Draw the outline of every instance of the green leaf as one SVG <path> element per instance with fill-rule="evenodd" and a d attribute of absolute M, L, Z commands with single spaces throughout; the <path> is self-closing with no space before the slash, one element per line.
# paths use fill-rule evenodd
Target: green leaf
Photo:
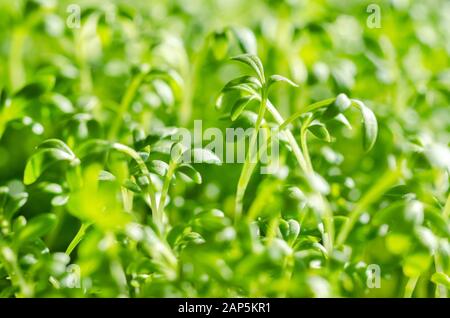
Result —
<path fill-rule="evenodd" d="M 248 75 L 244 75 L 234 79 L 230 81 L 226 84 L 222 90 L 224 92 L 226 92 L 232 90 L 246 89 L 248 87 L 244 86 L 239 85 L 244 84 L 257 87 L 257 88 L 261 88 L 261 83 L 259 79 L 253 76 Z"/>
<path fill-rule="evenodd" d="M 351 124 L 350 123 L 347 118 L 346 118 L 344 114 L 341 113 L 332 119 L 342 124 L 347 127 L 347 128 L 351 130 L 352 128 Z"/>
<path fill-rule="evenodd" d="M 265 82 L 265 78 L 263 66 L 261 60 L 256 55 L 250 54 L 242 54 L 244 55 L 239 55 L 232 58 L 230 59 L 237 61 L 238 61 L 247 65 L 253 69 L 257 75 L 261 83 L 264 84 Z"/>
<path fill-rule="evenodd" d="M 8 220 L 11 220 L 16 212 L 22 207 L 24 206 L 28 199 L 28 193 L 23 192 L 13 195 L 9 195 L 9 197 L 4 207 L 5 218 Z"/>
<path fill-rule="evenodd" d="M 65 152 L 69 155 L 73 157 L 75 160 L 75 155 L 68 145 L 66 144 L 62 141 L 58 139 L 47 139 L 39 145 L 38 144 L 37 149 L 57 149 Z"/>
<path fill-rule="evenodd" d="M 155 90 L 161 101 L 165 106 L 169 106 L 173 105 L 174 101 L 174 95 L 170 86 L 166 82 L 159 79 L 155 79 L 152 83 Z"/>
<path fill-rule="evenodd" d="M 78 148 L 77 153 L 79 158 L 82 159 L 88 156 L 93 155 L 106 155 L 112 148 L 112 143 L 106 140 L 95 139 L 91 139 L 81 144 L 82 145 Z"/>
<path fill-rule="evenodd" d="M 30 83 L 26 85 L 17 92 L 14 94 L 14 98 L 34 99 L 40 96 L 46 92 L 51 90 L 53 87 L 55 80 L 56 79 L 52 76 L 43 76 L 43 77 L 38 80 L 38 81 Z"/>
<path fill-rule="evenodd" d="M 233 34 L 236 38 L 239 46 L 244 53 L 257 55 L 257 42 L 253 32 L 249 29 L 244 27 L 232 27 L 231 30 Z"/>
<path fill-rule="evenodd" d="M 17 239 L 19 243 L 24 243 L 31 240 L 42 237 L 53 229 L 57 222 L 57 217 L 53 214 L 43 214 L 30 220 L 22 230 L 18 234 Z"/>
<path fill-rule="evenodd" d="M 229 46 L 229 41 L 226 33 L 224 32 L 214 32 L 213 36 L 212 49 L 213 54 L 216 60 L 220 60 L 224 59 L 227 54 Z"/>
<path fill-rule="evenodd" d="M 378 126 L 376 117 L 372 111 L 359 100 L 353 100 L 357 107 L 361 112 L 363 119 L 363 129 L 364 127 L 363 136 L 363 144 L 365 151 L 370 151 L 374 145 L 377 138 L 378 130 Z"/>
<path fill-rule="evenodd" d="M 8 93 L 6 89 L 7 88 L 3 88 L 0 92 L 0 111 L 6 103 L 6 102 L 8 99 Z"/>
<path fill-rule="evenodd" d="M 425 227 L 421 226 L 419 226 L 414 229 L 415 234 L 419 240 L 421 244 L 427 248 L 428 250 L 432 252 L 436 250 L 438 246 L 438 241 L 436 237 L 433 232 L 429 229 Z"/>
<path fill-rule="evenodd" d="M 433 283 L 442 285 L 446 287 L 448 289 L 450 289 L 450 277 L 446 274 L 441 272 L 437 272 L 432 275 L 431 280 Z"/>
<path fill-rule="evenodd" d="M 229 223 L 229 219 L 226 218 L 222 210 L 215 209 L 209 209 L 211 210 L 202 211 L 195 215 L 193 221 L 192 219 L 192 224 L 195 230 L 203 231 L 210 230 L 216 232 L 230 224 Z"/>
<path fill-rule="evenodd" d="M 222 163 L 220 159 L 211 151 L 207 149 L 199 148 L 195 148 L 191 150 L 187 150 L 187 151 L 191 151 L 191 156 L 193 164 L 194 163 L 205 163 L 210 164 L 221 165 Z"/>
<path fill-rule="evenodd" d="M 56 93 L 52 93 L 48 99 L 50 104 L 58 108 L 61 112 L 66 113 L 72 113 L 74 110 L 72 103 L 68 98 L 60 94 Z"/>
<path fill-rule="evenodd" d="M 24 184 L 28 185 L 33 183 L 48 169 L 53 165 L 59 162 L 66 162 L 70 163 L 75 162 L 74 157 L 66 152 L 59 149 L 53 148 L 49 148 L 47 149 L 42 149 L 37 152 L 31 156 L 26 165 L 24 175 Z"/>
<path fill-rule="evenodd" d="M 188 164 L 181 164 L 181 165 L 177 167 L 177 172 L 178 172 L 184 175 L 197 184 L 201 184 L 202 183 L 202 179 L 201 175 L 195 168 Z"/>
<path fill-rule="evenodd" d="M 397 255 L 401 255 L 406 253 L 410 250 L 412 243 L 412 242 L 411 238 L 403 233 L 392 232 L 387 235 L 386 240 L 386 246 L 388 250 L 392 253 Z"/>
<path fill-rule="evenodd" d="M 134 182 L 128 179 L 129 180 L 125 180 L 124 184 L 123 182 L 123 187 L 124 187 L 131 191 L 135 193 L 141 193 L 142 191 L 141 187 Z"/>
<path fill-rule="evenodd" d="M 312 133 L 318 138 L 327 142 L 331 142 L 331 137 L 329 132 L 324 124 L 317 121 L 313 121 L 308 127 L 308 130 Z"/>
<path fill-rule="evenodd" d="M 167 69 L 155 68 L 148 71 L 145 80 L 149 82 L 154 80 L 155 78 L 159 78 L 164 80 L 168 84 L 172 90 L 172 92 L 176 99 L 179 99 L 182 95 L 184 85 L 184 81 L 181 75 L 177 72 L 172 69 Z"/>
<path fill-rule="evenodd" d="M 330 119 L 335 118 L 338 114 L 342 114 L 344 112 L 350 107 L 351 103 L 351 101 L 345 94 L 341 93 L 336 98 L 333 103 L 330 104 L 325 111 L 322 117 L 326 120 L 326 119 Z"/>
<path fill-rule="evenodd" d="M 271 75 L 269 79 L 268 85 L 269 87 L 273 84 L 277 82 L 283 82 L 287 83 L 292 86 L 295 87 L 299 87 L 298 85 L 289 79 L 283 76 L 279 75 Z"/>
<path fill-rule="evenodd" d="M 0 212 L 2 208 L 4 208 L 5 205 L 8 200 L 9 196 L 9 188 L 5 186 L 1 186 L 0 189 Z"/>
<path fill-rule="evenodd" d="M 431 255 L 430 255 L 426 253 L 417 253 L 410 255 L 406 256 L 403 266 L 403 271 L 406 276 L 411 277 L 417 277 L 419 276 L 427 270 L 431 263 Z"/>
<path fill-rule="evenodd" d="M 241 128 L 246 129 L 254 127 L 256 123 L 258 115 L 254 112 L 246 110 L 244 110 L 238 118 L 234 122 L 232 125 L 232 128 Z M 265 123 L 264 119 L 262 123 Z"/>
<path fill-rule="evenodd" d="M 231 120 L 234 121 L 235 121 L 249 104 L 256 99 L 256 96 L 252 95 L 250 96 L 246 96 L 241 98 L 236 101 L 232 108 L 231 113 Z"/>
<path fill-rule="evenodd" d="M 430 163 L 430 164 L 439 168 L 446 169 L 450 174 L 450 149 L 447 145 L 433 142 L 428 144 L 424 148 L 424 152 L 426 157 Z"/>
<path fill-rule="evenodd" d="M 149 165 L 149 170 L 161 176 L 165 176 L 166 175 L 169 168 L 169 165 L 165 162 L 161 160 L 152 160 Z"/>
<path fill-rule="evenodd" d="M 109 181 L 111 182 L 116 180 L 117 178 L 110 172 L 105 170 L 101 170 L 103 171 L 100 171 L 98 178 L 99 181 Z"/>
<path fill-rule="evenodd" d="M 289 242 L 292 242 L 296 240 L 300 232 L 300 226 L 299 222 L 293 219 L 288 220 L 289 230 L 288 238 Z"/>

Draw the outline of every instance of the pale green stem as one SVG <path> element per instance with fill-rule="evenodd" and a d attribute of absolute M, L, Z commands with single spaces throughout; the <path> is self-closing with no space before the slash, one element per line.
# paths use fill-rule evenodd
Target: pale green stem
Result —
<path fill-rule="evenodd" d="M 313 169 L 309 153 L 307 142 L 307 129 L 309 125 L 312 120 L 312 116 L 311 118 L 306 119 L 302 126 L 301 131 L 300 138 L 301 146 L 305 159 L 307 165 L 309 170 L 313 172 Z"/>
<path fill-rule="evenodd" d="M 128 109 L 134 98 L 138 89 L 142 82 L 146 74 L 140 73 L 133 78 L 124 95 L 122 99 L 110 129 L 108 136 L 110 140 L 116 139 L 118 133 L 120 129 L 123 119 L 124 114 L 128 111 Z"/>
<path fill-rule="evenodd" d="M 295 138 L 290 130 L 286 128 L 282 128 L 284 129 L 280 129 L 281 131 L 285 136 L 288 140 L 288 142 L 303 172 L 308 172 L 308 168 L 304 157 L 299 147 Z M 283 117 L 281 115 L 270 101 L 268 100 L 266 105 L 267 109 L 271 114 L 279 126 L 283 125 L 284 121 Z"/>
<path fill-rule="evenodd" d="M 265 89 L 263 88 L 262 96 L 259 109 L 258 115 L 253 133 L 250 140 L 249 149 L 243 166 L 239 180 L 236 194 L 235 211 L 235 223 L 239 220 L 242 214 L 243 208 L 243 201 L 244 195 L 257 161 L 256 155 L 257 153 L 257 147 L 258 135 L 261 124 L 264 118 L 266 108 L 267 100 Z"/>
<path fill-rule="evenodd" d="M 91 226 L 92 223 L 82 223 L 79 230 L 68 246 L 65 252 L 69 257 L 72 252 L 81 241 L 83 238 L 85 234 L 87 229 Z"/>
<path fill-rule="evenodd" d="M 155 195 L 151 179 L 150 178 L 150 173 L 144 161 L 135 150 L 125 145 L 118 143 L 113 143 L 113 148 L 118 151 L 123 153 L 129 156 L 134 160 L 135 160 L 138 165 L 142 175 L 148 178 L 148 185 L 145 190 L 144 197 L 145 202 L 148 204 L 152 211 L 156 211 L 157 207 L 156 202 Z"/>
<path fill-rule="evenodd" d="M 438 250 L 436 250 L 434 256 L 435 268 L 437 273 L 444 272 L 444 267 L 441 260 L 439 255 Z M 447 290 L 446 286 L 442 285 L 443 284 L 438 284 L 436 289 L 436 293 L 438 297 L 443 298 L 447 298 Z"/>
<path fill-rule="evenodd" d="M 161 234 L 164 234 L 164 207 L 168 193 L 171 181 L 176 168 L 176 164 L 172 161 L 169 165 L 169 167 L 166 175 L 161 193 L 159 204 L 157 209 L 155 212 L 155 223 L 160 231 L 161 231 Z"/>
<path fill-rule="evenodd" d="M 201 47 L 197 54 L 194 54 L 191 64 L 191 69 L 188 65 L 186 66 L 185 75 L 188 80 L 185 81 L 185 86 L 183 99 L 180 108 L 179 115 L 180 125 L 187 125 L 191 117 L 192 113 L 192 104 L 195 97 L 195 94 L 199 79 L 199 75 L 202 64 L 203 63 L 208 52 L 211 35 L 212 34 L 208 34 L 205 38 Z"/>
<path fill-rule="evenodd" d="M 415 289 L 417 283 L 419 278 L 419 276 L 415 276 L 417 277 L 411 277 L 409 278 L 405 287 L 404 296 L 404 298 L 411 298 Z"/>

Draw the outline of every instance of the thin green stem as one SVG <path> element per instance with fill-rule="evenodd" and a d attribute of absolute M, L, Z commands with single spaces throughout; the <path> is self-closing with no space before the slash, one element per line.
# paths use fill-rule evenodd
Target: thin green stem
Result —
<path fill-rule="evenodd" d="M 389 170 L 382 175 L 379 180 L 362 198 L 351 212 L 347 221 L 343 226 L 338 236 L 337 241 L 337 245 L 343 244 L 347 238 L 353 227 L 362 213 L 367 209 L 369 205 L 376 201 L 382 194 L 397 181 L 401 174 L 400 168 L 393 170 Z"/>
<path fill-rule="evenodd" d="M 142 73 L 140 73 L 134 77 L 131 82 L 124 94 L 110 129 L 108 136 L 111 141 L 116 138 L 122 124 L 124 115 L 127 111 L 135 96 L 137 91 L 143 80 L 146 75 Z"/>
<path fill-rule="evenodd" d="M 444 266 L 441 258 L 438 251 L 439 250 L 435 251 L 434 258 L 436 273 L 439 273 L 444 272 Z M 447 298 L 447 290 L 446 286 L 439 284 L 438 283 L 436 290 L 436 295 L 440 298 Z"/>
<path fill-rule="evenodd" d="M 154 216 L 155 222 L 155 223 L 163 235 L 164 231 L 164 208 L 170 185 L 172 178 L 176 168 L 176 164 L 172 161 L 169 165 L 169 167 L 166 175 L 161 193 L 159 204 Z"/>
<path fill-rule="evenodd" d="M 290 124 L 297 119 L 303 115 L 307 113 L 312 112 L 322 107 L 327 106 L 334 102 L 335 98 L 329 98 L 309 105 L 303 109 L 295 113 L 289 117 L 284 122 L 280 123 L 279 122 L 280 128 L 280 130 L 284 130 Z"/>
<path fill-rule="evenodd" d="M 303 153 L 291 131 L 287 128 L 287 124 L 283 125 L 285 122 L 281 115 L 270 101 L 267 101 L 267 108 L 279 126 L 279 130 L 285 135 L 292 150 L 301 169 L 307 176 L 313 174 L 312 165 L 308 163 L 306 157 L 310 156 Z M 325 197 L 322 194 L 318 193 L 320 199 L 324 210 L 324 224 L 325 230 L 324 235 L 324 242 L 329 253 L 333 250 L 334 240 L 334 230 L 333 213 L 329 204 Z M 310 109 L 322 107 L 325 101 L 306 107 L 304 113 L 311 111 Z M 331 101 L 327 101 L 328 104 Z"/>
<path fill-rule="evenodd" d="M 302 171 L 306 173 L 308 169 L 304 156 L 295 138 L 290 130 L 286 128 L 281 128 L 281 126 L 284 122 L 284 119 L 272 103 L 268 100 L 266 105 L 267 109 L 271 114 L 277 123 L 280 127 L 279 130 L 284 134 L 287 139 L 290 146 L 299 164 Z"/>
<path fill-rule="evenodd" d="M 417 283 L 419 278 L 419 276 L 415 276 L 417 277 L 411 277 L 409 278 L 405 287 L 404 296 L 404 298 L 411 298 L 415 289 Z"/>
<path fill-rule="evenodd" d="M 307 119 L 306 119 L 302 126 L 301 131 L 300 138 L 301 146 L 305 159 L 309 171 L 313 171 L 313 169 L 308 149 L 307 140 L 307 129 L 311 121 L 312 121 L 312 117 L 311 117 Z"/>
<path fill-rule="evenodd" d="M 247 187 L 251 177 L 253 171 L 256 166 L 257 160 L 257 147 L 258 135 L 261 124 L 264 118 L 266 108 L 267 100 L 267 93 L 265 87 L 262 90 L 262 97 L 260 101 L 260 105 L 258 115 L 253 133 L 250 141 L 249 148 L 241 173 L 238 183 L 236 195 L 235 210 L 235 223 L 241 218 L 243 209 L 243 200 L 245 193 Z"/>
<path fill-rule="evenodd" d="M 200 71 L 209 49 L 211 34 L 208 34 L 205 38 L 201 46 L 199 51 L 193 56 L 191 63 L 185 66 L 185 77 L 189 79 L 185 81 L 185 86 L 183 99 L 180 108 L 179 115 L 180 125 L 187 125 L 191 118 L 192 112 L 192 104 L 195 97 L 196 90 L 199 83 L 199 77 Z"/>
<path fill-rule="evenodd" d="M 150 173 L 145 163 L 138 153 L 133 149 L 125 145 L 118 143 L 113 143 L 112 147 L 116 150 L 125 154 L 129 156 L 134 160 L 135 160 L 138 165 L 140 170 L 143 177 L 148 178 L 148 183 L 144 190 L 143 198 L 147 205 L 148 205 L 154 214 L 157 211 L 158 207 L 156 202 L 156 198 L 151 178 L 150 177 Z"/>
<path fill-rule="evenodd" d="M 87 229 L 91 226 L 92 223 L 82 223 L 79 230 L 68 246 L 65 252 L 69 257 L 72 252 L 81 241 L 83 238 L 85 234 Z"/>

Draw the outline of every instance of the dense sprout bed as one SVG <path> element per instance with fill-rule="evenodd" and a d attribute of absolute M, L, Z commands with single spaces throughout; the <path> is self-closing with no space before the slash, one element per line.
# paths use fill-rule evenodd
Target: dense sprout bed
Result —
<path fill-rule="evenodd" d="M 450 161 L 450 67 L 450 2 L 443 0 L 337 1 L 218 1 L 100 1 L 0 0 L 0 297 L 447 297 L 450 284 L 450 210 L 449 183 Z M 276 139 L 278 147 L 267 162 L 264 154 Z M 227 132 L 248 131 L 245 137 L 226 139 Z M 181 138 L 192 132 L 192 145 Z M 240 148 L 245 154 L 238 160 L 234 155 Z"/>

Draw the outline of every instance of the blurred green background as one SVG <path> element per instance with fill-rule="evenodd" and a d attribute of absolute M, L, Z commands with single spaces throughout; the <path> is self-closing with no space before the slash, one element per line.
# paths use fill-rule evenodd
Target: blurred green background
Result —
<path fill-rule="evenodd" d="M 0 273 L 0 296 L 96 296 L 202 296 L 357 297 L 446 296 L 447 290 L 430 279 L 435 272 L 444 273 L 440 281 L 447 279 L 450 261 L 448 205 L 450 158 L 450 64 L 450 2 L 443 0 L 340 1 L 336 0 L 244 1 L 233 0 L 147 1 L 0 1 L 0 87 L 12 95 L 27 84 L 53 78 L 51 94 L 29 98 L 0 110 L 0 185 L 8 187 L 10 193 L 29 193 L 28 199 L 17 214 L 29 219 L 47 213 L 58 215 L 58 226 L 42 238 L 17 249 L 17 263 L 9 270 L 4 255 Z M 108 129 L 119 115 L 121 124 L 116 140 L 131 146 L 136 126 L 146 133 L 157 127 L 173 126 L 192 128 L 194 119 L 203 120 L 203 128 L 231 126 L 214 107 L 215 100 L 225 83 L 241 74 L 249 73 L 248 69 L 228 59 L 243 52 L 230 27 L 236 28 L 262 60 L 267 74 L 282 74 L 300 85 L 298 89 L 281 85 L 273 88 L 269 97 L 285 118 L 309 104 L 344 93 L 365 102 L 377 116 L 379 128 L 377 143 L 368 155 L 361 146 L 360 118 L 355 113 L 347 115 L 354 129 L 334 125 L 332 144 L 311 137 L 309 147 L 315 170 L 326 179 L 331 189 L 328 199 L 336 216 L 345 217 L 396 161 L 405 159 L 403 176 L 368 206 L 354 230 L 345 246 L 334 255 L 321 255 L 320 215 L 285 192 L 290 185 L 302 188 L 302 177 L 287 150 L 282 152 L 283 167 L 289 177 L 254 175 L 247 190 L 244 205 L 246 210 L 257 209 L 258 219 L 232 226 L 235 190 L 242 165 L 197 166 L 203 178 L 201 186 L 178 181 L 171 189 L 167 212 L 174 235 L 162 239 L 144 235 L 148 241 L 135 240 L 125 227 L 110 231 L 94 225 L 70 259 L 63 253 L 83 220 L 63 204 L 54 204 L 55 194 L 36 183 L 25 187 L 21 182 L 26 164 L 38 144 L 49 138 L 59 138 L 75 149 L 85 141 L 93 138 L 108 139 Z M 126 113 L 117 111 L 137 68 L 144 64 L 175 72 L 180 78 L 180 93 L 164 81 L 142 85 Z M 301 222 L 300 237 L 287 245 L 282 231 L 272 229 L 292 219 Z M 381 267 L 381 288 L 367 288 L 365 267 L 373 263 Z M 64 285 L 70 264 L 80 265 L 83 289 L 71 288 Z M 148 210 L 142 200 L 137 199 L 133 221 L 143 227 L 149 224 Z M 9 223 L 5 223 L 0 246 L 15 245 Z M 44 178 L 65 188 L 58 169 Z M 6 277 L 21 268 L 23 282 L 15 285 Z M 169 256 L 154 247 L 159 239 L 168 241 Z M 202 221 L 201 213 L 211 213 Z"/>

